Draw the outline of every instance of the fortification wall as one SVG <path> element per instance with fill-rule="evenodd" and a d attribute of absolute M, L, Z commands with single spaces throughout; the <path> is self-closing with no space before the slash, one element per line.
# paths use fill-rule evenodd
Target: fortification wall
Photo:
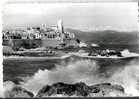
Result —
<path fill-rule="evenodd" d="M 19 48 L 23 47 L 28 49 L 31 48 L 41 47 L 42 45 L 42 41 L 41 40 L 37 40 L 23 39 L 14 39 L 10 40 L 9 41 L 7 40 L 3 40 L 3 45 L 7 46 L 11 46 L 13 48 Z"/>
<path fill-rule="evenodd" d="M 9 40 L 3 40 L 3 45 L 5 46 L 9 46 L 13 48 L 13 49 L 17 49 L 22 47 L 27 49 L 41 47 L 56 47 L 60 45 L 61 43 L 62 45 L 62 41 L 60 40 L 56 40 L 52 39 L 54 40 L 49 39 L 45 39 L 41 40 L 42 39 L 38 40 L 40 39 L 37 40 L 25 39 L 15 39 L 11 40 L 7 41 Z M 66 46 L 78 46 L 78 43 L 74 40 L 67 40 L 64 42 L 68 45 Z"/>

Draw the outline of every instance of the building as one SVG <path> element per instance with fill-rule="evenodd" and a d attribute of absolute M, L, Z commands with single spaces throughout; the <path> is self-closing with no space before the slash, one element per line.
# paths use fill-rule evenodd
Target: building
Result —
<path fill-rule="evenodd" d="M 56 26 L 46 27 L 46 25 L 44 24 L 40 27 L 28 27 L 28 28 L 24 30 L 12 31 L 9 33 L 10 32 L 3 33 L 3 38 L 6 39 L 14 39 L 16 40 L 11 40 L 17 44 L 17 40 L 18 42 L 17 38 L 18 40 L 19 38 L 22 45 L 22 39 L 25 43 L 25 40 L 29 42 L 33 42 L 33 40 L 36 41 L 34 40 L 38 40 L 42 43 L 41 45 L 45 47 L 57 47 L 62 45 L 69 46 L 78 46 L 78 43 L 76 42 L 74 33 L 66 32 L 64 32 L 64 28 L 62 20 L 60 20 L 58 21 Z M 26 43 L 27 45 L 27 42 Z"/>

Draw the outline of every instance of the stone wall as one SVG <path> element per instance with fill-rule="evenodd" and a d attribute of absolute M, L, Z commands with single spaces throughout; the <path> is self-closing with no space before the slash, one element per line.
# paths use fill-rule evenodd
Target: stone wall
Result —
<path fill-rule="evenodd" d="M 57 40 L 53 39 L 54 40 L 48 39 L 42 39 L 44 40 L 38 39 L 34 40 L 28 39 L 14 39 L 10 40 L 9 41 L 7 40 L 3 40 L 3 45 L 5 46 L 9 46 L 13 48 L 13 49 L 17 49 L 22 47 L 27 49 L 41 47 L 56 47 L 60 45 L 61 43 L 62 45 L 62 41 L 61 40 Z M 78 46 L 78 43 L 74 40 L 67 40 L 64 42 L 68 45 L 65 46 Z"/>
<path fill-rule="evenodd" d="M 7 41 L 8 40 L 3 40 L 3 45 L 6 46 L 10 46 L 14 49 L 21 48 L 21 47 L 29 49 L 30 48 L 35 48 L 43 46 L 42 45 L 42 41 L 41 40 L 37 40 L 23 39 L 14 39 Z"/>

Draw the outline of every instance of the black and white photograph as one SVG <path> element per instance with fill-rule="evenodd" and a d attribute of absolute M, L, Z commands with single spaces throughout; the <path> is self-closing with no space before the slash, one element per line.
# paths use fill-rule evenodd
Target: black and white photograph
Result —
<path fill-rule="evenodd" d="M 78 2 L 74 3 L 70 2 L 63 2 L 61 3 L 57 2 L 53 3 L 47 2 L 35 2 L 35 0 L 31 2 L 18 2 L 21 0 L 12 0 L 13 2 L 9 1 L 3 5 L 2 14 L 2 24 L 3 68 L 3 79 L 4 97 L 8 98 L 23 97 L 28 98 L 35 97 L 106 97 L 132 97 L 139 96 L 139 2 L 96 2 L 82 3 Z"/>

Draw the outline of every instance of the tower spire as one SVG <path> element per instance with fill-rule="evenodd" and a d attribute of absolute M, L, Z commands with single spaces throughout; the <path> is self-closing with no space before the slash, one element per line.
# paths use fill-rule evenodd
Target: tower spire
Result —
<path fill-rule="evenodd" d="M 58 30 L 60 33 L 64 33 L 64 29 L 62 20 L 60 20 L 62 19 L 58 20 L 57 25 Z"/>

